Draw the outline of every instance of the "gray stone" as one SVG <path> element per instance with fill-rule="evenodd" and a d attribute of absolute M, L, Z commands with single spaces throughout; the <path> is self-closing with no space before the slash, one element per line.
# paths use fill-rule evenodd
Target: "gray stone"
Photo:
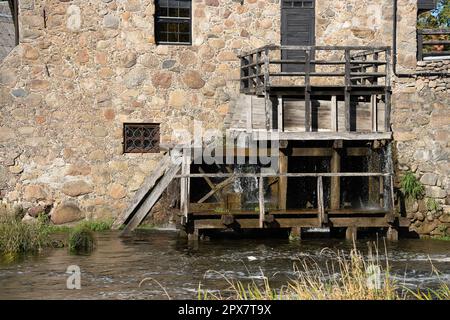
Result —
<path fill-rule="evenodd" d="M 105 16 L 103 20 L 103 24 L 105 28 L 116 29 L 118 29 L 120 21 L 120 19 L 116 16 L 112 14 L 109 14 Z"/>
<path fill-rule="evenodd" d="M 67 29 L 68 29 L 73 32 L 79 31 L 81 27 L 81 11 L 79 7 L 75 5 L 70 5 L 67 9 L 67 16 L 68 16 L 66 25 Z"/>
<path fill-rule="evenodd" d="M 433 198 L 437 198 L 441 199 L 446 197 L 447 195 L 446 191 L 437 186 L 433 186 L 431 187 L 427 187 L 426 190 L 426 196 Z"/>
<path fill-rule="evenodd" d="M 162 68 L 164 69 L 168 69 L 172 68 L 175 65 L 176 61 L 174 60 L 165 60 L 162 64 Z"/>
<path fill-rule="evenodd" d="M 147 75 L 148 71 L 144 68 L 140 67 L 137 67 L 130 71 L 124 78 L 124 82 L 127 88 L 134 88 L 139 86 L 147 79 Z"/>
<path fill-rule="evenodd" d="M 15 97 L 19 98 L 26 97 L 28 94 L 29 93 L 25 90 L 21 88 L 16 88 L 18 89 L 13 89 L 11 92 L 11 94 Z"/>
<path fill-rule="evenodd" d="M 420 182 L 426 185 L 433 186 L 435 186 L 437 182 L 438 178 L 438 177 L 436 174 L 432 173 L 426 173 L 421 177 Z"/>

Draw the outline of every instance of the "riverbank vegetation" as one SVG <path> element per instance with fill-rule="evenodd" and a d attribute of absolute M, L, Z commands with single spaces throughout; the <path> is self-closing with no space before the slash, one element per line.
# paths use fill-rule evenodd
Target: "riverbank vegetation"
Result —
<path fill-rule="evenodd" d="M 47 215 L 41 215 L 32 221 L 23 221 L 20 210 L 16 210 L 0 208 L 0 254 L 16 254 L 32 252 L 36 252 L 46 247 L 63 247 L 68 246 L 71 251 L 90 250 L 94 247 L 94 232 L 100 232 L 110 230 L 113 222 L 112 219 L 91 221 L 92 220 L 83 220 L 74 225 L 69 226 L 65 225 L 53 225 Z M 68 234 L 67 240 L 54 240 L 53 234 Z"/>
<path fill-rule="evenodd" d="M 223 300 L 231 299 L 236 300 L 402 300 L 409 299 L 432 300 L 450 300 L 450 289 L 444 282 L 436 289 L 412 289 L 407 287 L 390 274 L 390 269 L 388 259 L 381 263 L 378 253 L 372 254 L 370 249 L 367 258 L 355 247 L 348 255 L 342 251 L 334 252 L 328 249 L 323 249 L 323 253 L 331 257 L 324 267 L 320 265 L 311 259 L 300 260 L 294 267 L 295 277 L 286 282 L 281 288 L 273 288 L 270 279 L 263 274 L 259 283 L 255 280 L 246 283 L 228 278 L 224 275 L 214 271 L 208 271 L 218 274 L 226 281 L 228 288 L 219 292 L 202 289 L 200 285 L 198 292 L 198 299 Z"/>

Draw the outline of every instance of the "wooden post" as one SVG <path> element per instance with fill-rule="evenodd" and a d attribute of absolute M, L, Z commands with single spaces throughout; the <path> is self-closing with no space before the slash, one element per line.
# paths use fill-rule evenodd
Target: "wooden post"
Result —
<path fill-rule="evenodd" d="M 397 230 L 391 226 L 390 226 L 387 231 L 386 238 L 389 241 L 398 241 L 398 230 Z"/>
<path fill-rule="evenodd" d="M 264 183 L 263 178 L 264 177 L 260 176 L 258 181 L 259 193 L 259 227 L 262 228 L 264 227 L 264 218 L 265 214 L 264 201 Z"/>
<path fill-rule="evenodd" d="M 279 179 L 278 186 L 279 184 L 278 199 L 278 206 L 279 210 L 284 210 L 286 209 L 287 197 L 287 190 L 288 178 L 285 176 L 280 176 Z M 279 157 L 279 170 L 278 170 L 280 174 L 284 174 L 288 172 L 288 157 L 280 148 Z"/>
<path fill-rule="evenodd" d="M 348 226 L 346 230 L 346 239 L 352 241 L 357 240 L 357 227 L 355 226 Z"/>
<path fill-rule="evenodd" d="M 310 96 L 310 56 L 309 52 L 305 52 L 306 57 L 305 58 L 305 94 L 304 92 L 305 100 L 305 131 L 310 133 L 311 129 L 311 114 L 312 114 L 311 110 L 312 108 Z"/>
<path fill-rule="evenodd" d="M 198 229 L 196 227 L 193 232 L 194 233 L 188 233 L 188 241 L 192 241 L 197 242 L 200 238 L 200 234 Z"/>
<path fill-rule="evenodd" d="M 290 233 L 290 239 L 295 240 L 301 240 L 301 227 L 292 227 Z"/>
<path fill-rule="evenodd" d="M 250 102 L 247 108 L 247 132 L 250 133 L 253 131 L 253 97 L 251 96 L 249 96 Z"/>
<path fill-rule="evenodd" d="M 372 132 L 377 132 L 378 130 L 378 106 L 377 95 L 375 94 L 376 95 L 371 95 L 371 116 L 372 128 Z"/>
<path fill-rule="evenodd" d="M 318 211 L 319 221 L 321 225 L 322 226 L 327 223 L 328 223 L 328 218 L 325 212 L 324 202 L 323 191 L 323 181 L 322 176 L 318 176 L 317 181 L 317 195 Z"/>
<path fill-rule="evenodd" d="M 337 177 L 331 177 L 330 200 L 330 205 L 331 209 L 339 209 L 340 207 L 340 177 L 336 176 Z M 340 152 L 337 148 L 333 148 L 332 153 L 330 168 L 332 173 L 337 173 L 341 171 L 341 157 Z"/>
<path fill-rule="evenodd" d="M 390 132 L 390 123 L 391 103 L 391 90 L 390 85 L 391 87 L 390 72 L 391 65 L 390 59 L 391 51 L 388 47 L 388 49 L 386 49 L 386 68 L 385 89 L 385 126 L 384 131 L 386 132 Z"/>
<path fill-rule="evenodd" d="M 336 96 L 332 96 L 331 99 L 331 131 L 333 132 L 337 132 L 338 130 L 338 103 L 337 98 Z"/>
<path fill-rule="evenodd" d="M 351 80 L 350 75 L 351 71 L 350 56 L 350 51 L 349 49 L 345 49 L 345 94 L 344 92 L 345 100 L 345 130 L 347 131 L 351 131 L 351 96 L 350 92 L 351 88 Z"/>
<path fill-rule="evenodd" d="M 181 213 L 184 218 L 184 221 L 187 222 L 188 218 L 190 198 L 190 178 L 188 177 L 181 178 L 180 204 Z M 181 170 L 183 175 L 190 175 L 191 155 L 191 148 L 189 147 L 183 149 L 183 156 Z"/>
<path fill-rule="evenodd" d="M 283 132 L 284 130 L 284 122 L 283 105 L 282 98 L 278 97 L 278 101 L 277 108 L 278 114 L 277 119 L 278 123 L 277 127 L 279 132 Z"/>
<path fill-rule="evenodd" d="M 421 30 L 417 30 L 417 59 L 418 61 L 422 61 L 423 59 L 423 34 Z"/>

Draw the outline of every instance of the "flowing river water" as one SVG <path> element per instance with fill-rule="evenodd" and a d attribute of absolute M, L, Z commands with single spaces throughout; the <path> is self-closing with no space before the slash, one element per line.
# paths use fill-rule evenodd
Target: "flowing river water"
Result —
<path fill-rule="evenodd" d="M 305 258 L 311 258 L 322 266 L 333 257 L 322 253 L 322 249 L 327 247 L 335 251 L 342 249 L 349 252 L 353 245 L 345 241 L 328 239 L 293 241 L 286 239 L 264 239 L 214 240 L 201 242 L 195 245 L 190 244 L 178 237 L 176 232 L 165 230 L 139 231 L 130 238 L 121 239 L 116 232 L 97 233 L 97 247 L 91 254 L 81 255 L 69 254 L 66 248 L 45 250 L 37 254 L 24 256 L 14 261 L 0 261 L 0 299 L 167 299 L 164 291 L 155 281 L 147 281 L 139 288 L 139 284 L 145 277 L 157 280 L 171 298 L 184 299 L 196 299 L 199 283 L 206 289 L 215 290 L 227 288 L 227 284 L 217 272 L 224 274 L 230 279 L 262 281 L 262 274 L 270 278 L 273 287 L 281 286 L 290 278 L 295 278 L 294 265 Z M 401 283 L 410 287 L 434 287 L 441 281 L 450 284 L 450 241 L 402 239 L 396 243 L 387 244 L 388 258 L 392 272 Z M 81 272 L 81 290 L 69 290 L 66 286 L 67 277 L 66 270 L 71 265 L 79 265 Z M 360 240 L 357 245 L 363 252 L 367 252 L 367 241 Z M 384 243 L 380 241 L 380 250 L 384 257 Z M 440 271 L 439 275 L 433 272 L 432 266 Z"/>

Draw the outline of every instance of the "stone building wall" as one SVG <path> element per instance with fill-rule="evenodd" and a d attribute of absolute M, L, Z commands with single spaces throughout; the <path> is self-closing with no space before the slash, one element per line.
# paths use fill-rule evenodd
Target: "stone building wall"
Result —
<path fill-rule="evenodd" d="M 412 171 L 424 186 L 425 194 L 423 199 L 407 204 L 406 209 L 407 215 L 412 221 L 411 229 L 422 235 L 442 235 L 450 233 L 450 164 L 449 160 L 450 152 L 450 77 L 428 76 L 420 76 L 415 79 L 398 79 L 394 87 L 393 100 L 392 128 L 394 133 L 395 152 L 398 181 L 406 171 Z M 441 61 L 423 61 L 417 63 L 417 72 L 450 72 L 450 59 Z M 434 199 L 439 205 L 439 210 L 431 210 L 427 205 L 428 199 Z"/>
<path fill-rule="evenodd" d="M 122 129 L 124 122 L 161 122 L 161 143 L 171 142 L 173 130 L 184 128 L 191 130 L 194 119 L 202 122 L 204 128 L 222 128 L 224 116 L 234 107 L 239 91 L 239 63 L 236 57 L 238 53 L 267 44 L 280 42 L 280 0 L 246 0 L 242 2 L 233 0 L 194 0 L 192 18 L 193 33 L 192 46 L 155 45 L 153 19 L 154 5 L 152 0 L 19 0 L 20 44 L 0 65 L 0 197 L 9 202 L 21 202 L 25 207 L 48 206 L 70 210 L 76 208 L 89 217 L 115 216 L 126 208 L 128 201 L 160 159 L 161 154 L 123 154 Z M 316 0 L 316 45 L 392 45 L 392 0 Z M 417 7 L 415 0 L 399 0 L 399 70 L 415 68 L 415 28 Z M 402 117 L 411 115 L 401 107 L 394 107 L 394 129 L 404 133 Z M 413 148 L 411 139 L 399 138 L 397 150 Z M 407 94 L 417 95 L 410 82 L 399 85 Z M 414 102 L 414 108 L 421 109 L 421 105 Z"/>

